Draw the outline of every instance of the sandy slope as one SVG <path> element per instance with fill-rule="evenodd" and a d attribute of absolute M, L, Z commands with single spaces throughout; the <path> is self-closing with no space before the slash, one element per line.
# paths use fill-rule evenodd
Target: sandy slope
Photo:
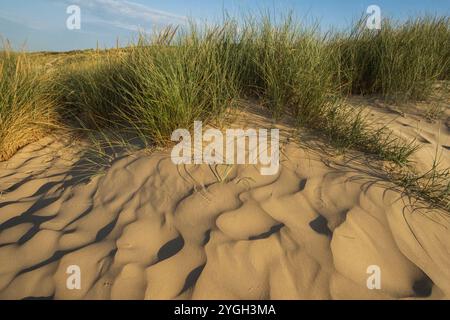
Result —
<path fill-rule="evenodd" d="M 390 129 L 398 136 L 408 141 L 414 140 L 421 148 L 413 155 L 411 159 L 414 163 L 416 169 L 420 172 L 425 172 L 429 170 L 434 160 L 438 158 L 438 166 L 442 169 L 450 167 L 450 95 L 445 101 L 440 103 L 447 108 L 445 108 L 440 120 L 429 121 L 422 116 L 430 106 L 430 103 L 424 103 L 410 104 L 398 107 L 376 99 L 359 98 L 353 97 L 350 101 L 352 104 L 367 108 L 370 115 L 369 119 L 373 119 L 373 123 L 385 125 Z"/>
<path fill-rule="evenodd" d="M 397 191 L 389 190 L 371 174 L 367 164 L 355 162 L 343 164 L 290 142 L 286 142 L 280 174 L 274 176 L 261 176 L 254 166 L 236 166 L 225 182 L 219 182 L 208 166 L 174 166 L 166 152 L 140 153 L 117 160 L 105 174 L 94 175 L 88 182 L 79 182 L 80 173 L 75 169 L 81 160 L 76 147 L 64 147 L 64 142 L 48 138 L 24 148 L 9 161 L 0 164 L 0 299 L 18 299 L 36 297 L 52 297 L 58 299 L 215 299 L 379 299 L 423 297 L 436 298 L 450 298 L 450 220 L 438 211 L 414 211 Z M 430 142 L 430 148 L 439 145 L 447 162 L 450 151 L 442 146 L 449 145 L 448 131 L 438 140 L 432 125 L 418 129 L 412 118 L 395 118 L 388 114 L 392 121 L 390 125 L 401 134 L 420 136 Z M 82 274 L 81 290 L 66 289 L 67 269 L 71 264 L 80 266 Z M 381 267 L 381 290 L 369 290 L 366 285 L 367 269 L 371 264 Z M 429 162 L 424 155 L 418 155 L 423 166 Z"/>

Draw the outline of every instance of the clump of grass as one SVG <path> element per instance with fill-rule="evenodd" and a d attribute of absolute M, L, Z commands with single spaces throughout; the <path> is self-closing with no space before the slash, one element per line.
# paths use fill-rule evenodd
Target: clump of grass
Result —
<path fill-rule="evenodd" d="M 127 107 L 128 98 L 135 93 L 131 91 L 135 79 L 131 69 L 122 63 L 122 58 L 119 52 L 111 53 L 107 52 L 100 55 L 94 53 L 82 63 L 67 64 L 65 67 L 57 70 L 57 81 L 53 90 L 58 93 L 59 103 L 64 109 L 69 121 L 76 127 L 83 129 L 90 129 L 99 130 L 110 126 L 118 119 L 114 115 L 117 111 Z"/>
<path fill-rule="evenodd" d="M 394 171 L 390 173 L 391 180 L 396 184 L 402 187 L 407 195 L 423 200 L 432 207 L 443 209 L 450 213 L 450 168 L 439 168 L 439 164 L 437 160 L 435 160 L 431 168 L 426 172 L 419 174 L 414 172 L 414 170 L 406 170 Z"/>
<path fill-rule="evenodd" d="M 172 133 L 176 128 L 190 128 L 195 120 L 214 121 L 243 94 L 255 96 L 271 111 L 275 119 L 287 113 L 295 117 L 299 125 L 319 131 L 340 149 L 352 148 L 378 155 L 383 159 L 403 164 L 414 150 L 414 146 L 393 137 L 386 128 L 376 129 L 368 125 L 363 113 L 344 105 L 341 98 L 342 84 L 336 80 L 336 68 L 341 66 L 342 46 L 335 46 L 335 39 L 319 34 L 317 26 L 306 27 L 297 23 L 290 14 L 279 22 L 267 15 L 258 20 L 248 18 L 241 27 L 235 20 L 228 19 L 221 25 L 200 28 L 192 23 L 188 29 L 168 28 L 150 38 L 140 37 L 139 42 L 126 50 L 113 51 L 92 59 L 81 68 L 77 66 L 63 77 L 61 90 L 64 104 L 83 129 L 98 129 L 113 128 L 135 132 L 148 144 L 166 145 Z"/>
<path fill-rule="evenodd" d="M 350 149 L 357 150 L 374 155 L 381 159 L 401 165 L 408 163 L 410 156 L 416 151 L 418 147 L 413 141 L 407 142 L 393 135 L 392 131 L 385 126 L 381 126 L 371 122 L 368 118 L 368 113 L 363 110 L 358 110 L 351 106 L 347 105 L 342 101 L 338 101 L 324 105 L 319 113 L 308 124 L 309 127 L 324 135 L 331 144 L 339 150 L 345 150 Z"/>
<path fill-rule="evenodd" d="M 230 47 L 224 40 L 227 26 L 203 30 L 191 26 L 189 30 L 176 34 L 176 30 L 168 29 L 156 38 L 150 40 L 142 39 L 140 44 L 132 49 L 124 62 L 131 68 L 133 75 L 136 79 L 135 86 L 128 102 L 129 108 L 119 114 L 128 122 L 133 123 L 135 128 L 145 137 L 150 137 L 153 142 L 164 145 L 169 140 L 173 131 L 178 128 L 191 128 L 195 120 L 212 121 L 220 118 L 226 109 L 234 105 L 234 99 L 239 98 L 239 90 L 236 83 L 236 67 L 231 65 L 233 61 L 229 59 Z"/>
<path fill-rule="evenodd" d="M 95 129 L 99 127 L 119 128 L 136 132 L 145 140 L 153 144 L 164 145 L 168 142 L 173 131 L 178 128 L 190 128 L 196 120 L 213 120 L 219 118 L 227 108 L 233 105 L 233 99 L 239 96 L 234 71 L 228 64 L 233 62 L 227 56 L 228 48 L 223 40 L 224 28 L 208 30 L 198 30 L 193 25 L 189 32 L 177 35 L 176 29 L 170 28 L 151 38 L 141 37 L 138 43 L 120 56 L 115 55 L 94 63 L 80 71 L 69 72 L 63 81 L 64 103 L 68 108 L 75 111 L 76 116 L 82 127 Z"/>
<path fill-rule="evenodd" d="M 448 73 L 450 62 L 449 50 L 450 44 L 450 17 L 421 17 L 407 22 L 400 25 L 388 19 L 384 19 L 381 30 L 368 30 L 363 19 L 358 22 L 349 34 L 339 35 L 334 39 L 333 44 L 340 53 L 339 78 L 348 92 L 356 94 L 379 94 L 386 98 L 399 101 L 424 99 L 430 96 L 433 84 L 436 80 L 448 78 Z"/>
<path fill-rule="evenodd" d="M 294 116 L 299 126 L 311 128 L 325 136 L 332 144 L 340 149 L 355 149 L 376 155 L 383 159 L 405 164 L 408 158 L 415 150 L 416 146 L 394 137 L 386 127 L 378 128 L 369 124 L 367 118 L 362 110 L 357 110 L 345 104 L 341 96 L 342 84 L 336 80 L 336 68 L 340 66 L 339 47 L 335 46 L 329 35 L 321 35 L 316 26 L 306 27 L 296 23 L 290 15 L 277 24 L 270 16 L 264 16 L 260 23 L 249 20 L 243 27 L 238 41 L 239 65 L 243 71 L 239 74 L 241 83 L 245 91 L 258 95 L 277 119 L 287 113 Z"/>
<path fill-rule="evenodd" d="M 241 29 L 238 38 L 239 63 L 241 84 L 246 91 L 258 96 L 269 109 L 275 118 L 279 118 L 286 112 L 307 118 L 310 112 L 314 112 L 336 92 L 339 84 L 334 83 L 331 59 L 334 53 L 327 50 L 325 46 L 326 39 L 321 37 L 316 26 L 306 27 L 296 22 L 290 14 L 279 22 L 267 14 L 259 21 L 249 19 Z"/>
<path fill-rule="evenodd" d="M 0 51 L 0 161 L 7 160 L 18 150 L 25 145 L 42 137 L 58 125 L 58 113 L 54 95 L 50 89 L 51 80 L 45 70 L 34 65 L 29 57 L 24 53 L 13 53 L 6 43 Z"/>

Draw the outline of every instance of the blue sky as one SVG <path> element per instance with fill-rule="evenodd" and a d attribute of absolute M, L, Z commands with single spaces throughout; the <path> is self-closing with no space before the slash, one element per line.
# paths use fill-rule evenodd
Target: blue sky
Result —
<path fill-rule="evenodd" d="M 368 6 L 374 4 L 381 8 L 382 15 L 402 20 L 407 17 L 427 14 L 450 15 L 450 0 L 299 0 L 107 0 L 0 0 L 0 36 L 9 39 L 16 48 L 25 45 L 26 49 L 34 51 L 46 50 L 57 51 L 91 48 L 95 47 L 98 41 L 101 47 L 111 47 L 115 45 L 117 36 L 122 44 L 126 44 L 141 30 L 149 31 L 170 24 L 176 25 L 185 24 L 188 18 L 198 21 L 214 22 L 220 20 L 224 11 L 233 16 L 264 11 L 281 14 L 292 10 L 297 17 L 308 20 L 318 19 L 324 29 L 333 27 L 342 28 L 348 26 L 351 22 L 365 12 Z M 67 30 L 66 23 L 68 16 L 66 10 L 69 5 L 78 5 L 81 10 L 81 30 Z"/>

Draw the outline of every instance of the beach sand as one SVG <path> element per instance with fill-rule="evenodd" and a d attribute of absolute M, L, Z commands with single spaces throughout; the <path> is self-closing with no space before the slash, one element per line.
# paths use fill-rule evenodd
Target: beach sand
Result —
<path fill-rule="evenodd" d="M 425 209 L 384 180 L 374 164 L 356 155 L 336 156 L 309 146 L 314 140 L 289 140 L 289 130 L 281 127 L 284 138 L 280 172 L 273 176 L 262 176 L 257 167 L 250 165 L 235 165 L 225 181 L 219 181 L 209 165 L 173 165 L 169 151 L 138 152 L 114 161 L 108 170 L 96 173 L 81 181 L 77 165 L 83 164 L 82 147 L 63 139 L 48 137 L 25 147 L 9 160 L 0 164 L 0 299 L 48 298 L 61 299 L 408 299 L 413 298 L 450 299 L 450 218 L 442 211 Z M 417 139 L 422 147 L 413 157 L 418 171 L 430 169 L 436 150 L 441 153 L 441 166 L 450 167 L 450 139 L 448 124 L 428 122 L 413 115 L 404 116 L 372 106 L 370 110 L 374 119 L 380 119 L 400 136 Z M 69 290 L 66 285 L 70 265 L 80 266 L 81 290 Z M 236 119 L 251 127 L 261 123 L 270 126 L 269 119 L 249 113 Z M 368 289 L 369 266 L 379 266 L 381 289 Z M 223 166 L 216 169 L 224 172 Z"/>

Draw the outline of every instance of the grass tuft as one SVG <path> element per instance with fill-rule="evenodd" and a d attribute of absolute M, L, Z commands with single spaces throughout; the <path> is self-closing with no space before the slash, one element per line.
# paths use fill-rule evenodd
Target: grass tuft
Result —
<path fill-rule="evenodd" d="M 358 94 L 379 94 L 385 98 L 396 101 L 419 100 L 428 98 L 436 80 L 450 78 L 450 17 L 420 17 L 416 19 L 410 19 L 401 25 L 386 18 L 383 22 L 381 30 L 370 30 L 366 28 L 364 19 L 360 20 L 348 34 L 336 36 L 332 43 L 339 53 L 340 59 L 338 70 L 339 77 L 347 93 Z"/>
<path fill-rule="evenodd" d="M 8 160 L 18 149 L 41 138 L 51 130 L 58 126 L 59 115 L 55 101 L 55 96 L 51 89 L 51 85 L 52 81 L 47 73 L 41 68 L 34 66 L 28 54 L 12 52 L 7 43 L 5 43 L 0 51 L 0 161 Z"/>

